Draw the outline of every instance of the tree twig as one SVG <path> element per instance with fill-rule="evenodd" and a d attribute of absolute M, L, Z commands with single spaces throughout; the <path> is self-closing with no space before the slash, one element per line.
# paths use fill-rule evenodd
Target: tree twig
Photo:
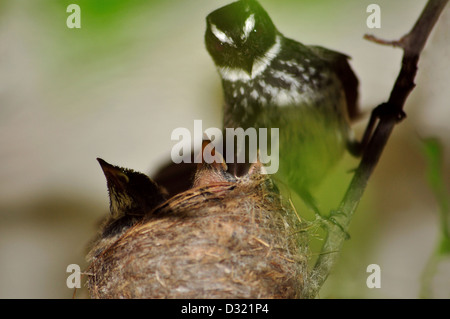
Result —
<path fill-rule="evenodd" d="M 390 45 L 394 47 L 402 47 L 401 40 L 388 41 L 388 40 L 381 39 L 373 35 L 365 34 L 363 38 L 369 41 L 371 41 L 378 44 L 385 45 Z"/>
<path fill-rule="evenodd" d="M 430 33 L 444 8 L 449 0 L 429 0 L 417 21 L 409 33 L 397 41 L 388 41 L 380 40 L 372 36 L 365 37 L 378 43 L 398 46 L 403 49 L 402 66 L 391 93 L 388 101 L 378 106 L 372 113 L 367 130 L 368 142 L 359 165 L 343 199 L 337 211 L 332 212 L 330 220 L 326 222 L 328 232 L 320 255 L 310 274 L 307 297 L 315 297 L 322 286 L 339 257 L 339 253 L 325 253 L 329 252 L 340 252 L 344 242 L 347 237 L 347 232 L 353 215 L 361 199 L 370 177 L 378 161 L 396 123 L 405 117 L 403 106 L 408 96 L 415 86 L 414 79 L 417 72 L 417 66 L 420 54 Z"/>

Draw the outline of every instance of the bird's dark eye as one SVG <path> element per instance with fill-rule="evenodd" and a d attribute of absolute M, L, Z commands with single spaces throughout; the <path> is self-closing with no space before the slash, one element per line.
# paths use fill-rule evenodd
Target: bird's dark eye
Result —
<path fill-rule="evenodd" d="M 128 183 L 129 183 L 129 179 L 127 175 L 125 174 L 119 174 L 118 173 L 117 178 L 120 182 L 120 183 L 124 185 Z"/>
<path fill-rule="evenodd" d="M 216 46 L 216 51 L 220 51 L 219 52 L 223 50 L 223 46 L 225 45 L 221 42 L 217 42 L 215 48 Z"/>

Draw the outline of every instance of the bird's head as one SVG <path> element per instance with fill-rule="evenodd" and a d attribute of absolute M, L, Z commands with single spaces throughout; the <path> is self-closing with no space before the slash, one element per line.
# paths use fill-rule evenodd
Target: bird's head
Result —
<path fill-rule="evenodd" d="M 128 215 L 143 215 L 148 212 L 158 204 L 165 200 L 165 195 L 164 190 L 148 177 L 147 175 L 127 169 L 112 165 L 101 159 L 97 158 L 106 177 L 110 200 L 110 210 L 112 217 L 116 219 Z"/>
<path fill-rule="evenodd" d="M 255 61 L 262 58 L 265 54 L 275 43 L 277 31 L 266 11 L 254 0 L 239 0 L 216 10 L 209 14 L 206 19 L 207 25 L 205 36 L 206 47 L 217 66 L 233 69 L 240 69 L 251 75 L 253 66 Z"/>

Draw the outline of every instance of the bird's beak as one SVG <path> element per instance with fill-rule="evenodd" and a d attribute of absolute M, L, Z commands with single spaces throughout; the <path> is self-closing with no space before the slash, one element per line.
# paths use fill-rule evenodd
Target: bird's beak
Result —
<path fill-rule="evenodd" d="M 108 163 L 102 159 L 101 158 L 97 158 L 108 182 L 108 183 L 112 183 L 115 187 L 119 187 L 124 189 L 129 180 L 128 176 L 121 171 L 121 170 L 114 166 Z"/>
<path fill-rule="evenodd" d="M 252 73 L 253 64 L 253 60 L 251 59 L 247 59 L 244 64 L 244 69 L 249 76 L 251 77 Z"/>

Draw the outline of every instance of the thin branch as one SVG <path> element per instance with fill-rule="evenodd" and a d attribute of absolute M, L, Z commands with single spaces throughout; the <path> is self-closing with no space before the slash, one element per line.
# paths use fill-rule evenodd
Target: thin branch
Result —
<path fill-rule="evenodd" d="M 402 47 L 402 40 L 398 40 L 390 41 L 382 39 L 379 38 L 373 35 L 365 34 L 363 38 L 367 40 L 378 44 L 385 45 L 390 45 L 394 47 Z"/>
<path fill-rule="evenodd" d="M 347 236 L 347 232 L 353 215 L 361 199 L 370 177 L 378 161 L 396 123 L 405 117 L 403 106 L 408 96 L 415 86 L 414 79 L 416 74 L 419 57 L 429 35 L 445 6 L 449 0 L 429 0 L 421 15 L 410 32 L 398 41 L 383 41 L 370 36 L 365 36 L 382 44 L 398 45 L 404 50 L 401 69 L 390 95 L 388 102 L 379 105 L 373 112 L 369 124 L 371 132 L 376 122 L 378 123 L 366 146 L 359 166 L 337 211 L 332 212 L 330 220 L 326 222 L 328 233 L 321 253 L 310 275 L 308 297 L 315 297 L 337 261 L 339 253 L 326 254 L 325 252 L 334 251 L 340 251 Z"/>

